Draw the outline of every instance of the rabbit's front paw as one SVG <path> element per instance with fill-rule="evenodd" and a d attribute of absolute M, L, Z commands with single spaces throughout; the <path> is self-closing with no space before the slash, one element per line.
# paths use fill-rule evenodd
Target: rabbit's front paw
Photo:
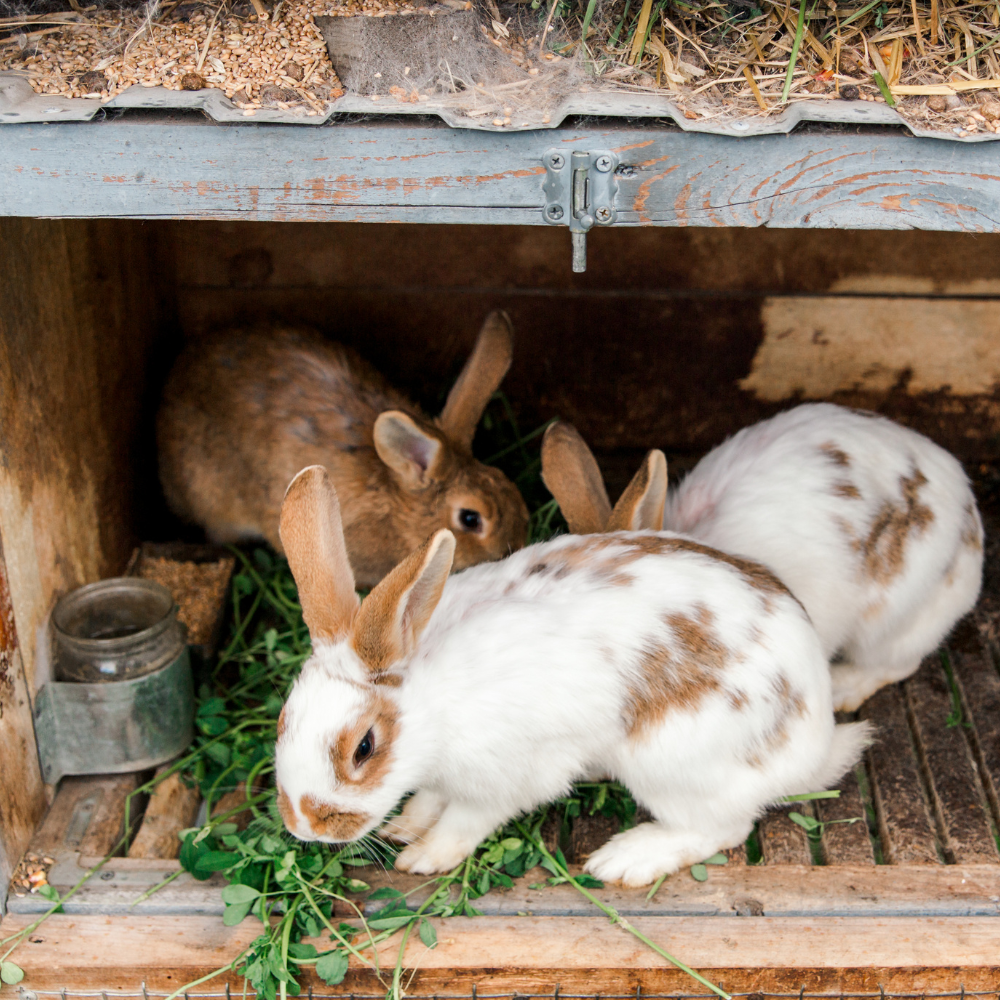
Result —
<path fill-rule="evenodd" d="M 426 841 L 408 846 L 396 858 L 395 869 L 415 874 L 428 875 L 443 872 L 448 872 L 455 868 L 469 853 L 466 845 L 456 840 L 441 838 L 432 838 Z"/>
<path fill-rule="evenodd" d="M 637 887 L 650 884 L 662 875 L 669 874 L 712 855 L 718 848 L 718 837 L 708 838 L 698 832 L 670 831 L 654 823 L 644 823 L 632 829 L 617 835 L 590 856 L 585 866 L 586 871 L 601 880 L 619 882 L 628 887 Z"/>

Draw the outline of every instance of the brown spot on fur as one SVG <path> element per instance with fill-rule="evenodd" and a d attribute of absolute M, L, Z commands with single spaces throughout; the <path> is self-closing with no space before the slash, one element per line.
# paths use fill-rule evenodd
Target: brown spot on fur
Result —
<path fill-rule="evenodd" d="M 780 580 L 765 567 L 757 563 L 724 553 L 688 539 L 663 537 L 658 535 L 611 535 L 579 537 L 574 544 L 551 550 L 546 555 L 546 563 L 537 563 L 534 572 L 550 572 L 555 579 L 561 579 L 573 572 L 590 572 L 610 585 L 621 586 L 629 584 L 633 577 L 625 571 L 626 567 L 647 555 L 662 555 L 683 551 L 695 553 L 725 564 L 737 570 L 751 587 L 766 594 L 793 596 Z"/>
<path fill-rule="evenodd" d="M 369 709 L 362 713 L 354 725 L 340 733 L 330 750 L 330 754 L 335 776 L 339 783 L 361 790 L 370 790 L 378 787 L 393 761 L 393 749 L 398 727 L 398 712 L 395 705 L 383 695 L 373 694 Z M 371 756 L 359 766 L 354 765 L 354 754 L 368 730 L 372 731 L 375 746 Z"/>
<path fill-rule="evenodd" d="M 903 568 L 906 543 L 911 531 L 921 535 L 934 520 L 932 509 L 919 501 L 918 491 L 928 481 L 919 469 L 914 468 L 910 476 L 900 478 L 902 505 L 886 500 L 880 507 L 865 539 L 854 544 L 862 555 L 865 573 L 878 582 L 885 582 L 895 577 Z"/>
<path fill-rule="evenodd" d="M 834 483 L 832 491 L 834 495 L 844 498 L 851 499 L 861 499 L 861 493 L 855 485 L 846 481 L 839 481 Z"/>
<path fill-rule="evenodd" d="M 693 616 L 677 613 L 665 616 L 664 621 L 672 634 L 669 644 L 656 640 L 644 653 L 639 663 L 639 675 L 629 685 L 623 714 L 627 733 L 633 739 L 640 738 L 647 729 L 659 723 L 667 712 L 677 709 L 682 710 L 696 708 L 704 697 L 720 689 L 722 672 L 730 657 L 729 650 L 722 644 L 714 630 L 714 616 L 706 606 L 698 605 Z"/>
<path fill-rule="evenodd" d="M 823 444 L 819 446 L 819 450 L 835 465 L 839 467 L 845 468 L 850 466 L 850 459 L 848 455 L 831 441 Z"/>
<path fill-rule="evenodd" d="M 295 825 L 295 817 L 291 802 L 283 788 L 279 785 L 278 790 L 277 803 L 280 815 L 287 829 L 291 832 Z"/>
<path fill-rule="evenodd" d="M 960 539 L 962 545 L 976 551 L 981 551 L 983 547 L 981 526 L 974 503 L 970 502 L 965 509 L 963 527 Z"/>
<path fill-rule="evenodd" d="M 282 707 L 277 723 L 276 734 L 276 741 L 280 741 L 285 733 L 287 722 L 286 718 L 287 710 L 287 705 Z"/>
<path fill-rule="evenodd" d="M 301 797 L 299 805 L 301 811 L 306 818 L 312 831 L 318 836 L 324 836 L 340 842 L 348 841 L 356 837 L 370 820 L 368 814 L 349 812 L 340 812 L 308 794 Z"/>
<path fill-rule="evenodd" d="M 745 758 L 752 767 L 761 767 L 778 749 L 786 744 L 789 738 L 788 726 L 793 718 L 800 718 L 805 714 L 806 704 L 800 692 L 792 688 L 788 678 L 783 675 L 771 679 L 770 686 L 778 705 L 776 717 L 757 743 L 755 749 Z"/>
<path fill-rule="evenodd" d="M 749 698 L 745 692 L 738 690 L 730 690 L 727 695 L 728 700 L 731 707 L 734 711 L 743 711 L 749 703 Z"/>

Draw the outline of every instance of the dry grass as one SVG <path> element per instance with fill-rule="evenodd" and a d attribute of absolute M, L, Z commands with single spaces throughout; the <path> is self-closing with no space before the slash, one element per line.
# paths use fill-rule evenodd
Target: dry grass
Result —
<path fill-rule="evenodd" d="M 773 0 L 593 0 L 540 0 L 518 5 L 479 0 L 487 37 L 541 85 L 551 75 L 554 86 L 667 93 L 691 119 L 764 117 L 779 112 L 790 102 L 853 99 L 894 104 L 909 122 L 962 133 L 1000 132 L 1000 0 L 905 0 L 901 3 L 806 0 L 799 6 Z M 413 3 L 390 0 L 274 0 L 250 0 L 243 8 L 166 0 L 148 11 L 85 8 L 31 18 L 0 19 L 0 69 L 22 70 L 38 93 L 111 98 L 131 85 L 177 89 L 219 88 L 249 114 L 267 104 L 315 115 L 343 93 L 313 18 L 320 15 L 383 15 L 419 8 Z M 571 63 L 586 74 L 564 72 Z"/>

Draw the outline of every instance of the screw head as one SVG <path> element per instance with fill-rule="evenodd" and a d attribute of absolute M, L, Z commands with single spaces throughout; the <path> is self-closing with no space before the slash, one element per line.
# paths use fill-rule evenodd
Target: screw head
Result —
<path fill-rule="evenodd" d="M 595 166 L 598 171 L 603 172 L 607 172 L 611 170 L 612 166 L 612 158 L 605 154 L 598 157 L 595 161 Z"/>
<path fill-rule="evenodd" d="M 564 214 L 564 211 L 561 205 L 555 204 L 547 206 L 546 214 L 549 219 L 558 220 L 562 218 Z"/>
<path fill-rule="evenodd" d="M 611 209 L 606 206 L 601 206 L 596 209 L 595 214 L 597 221 L 604 223 L 611 221 L 612 214 Z"/>
<path fill-rule="evenodd" d="M 565 157 L 559 153 L 553 153 L 549 159 L 549 164 L 552 169 L 559 170 L 565 165 Z"/>

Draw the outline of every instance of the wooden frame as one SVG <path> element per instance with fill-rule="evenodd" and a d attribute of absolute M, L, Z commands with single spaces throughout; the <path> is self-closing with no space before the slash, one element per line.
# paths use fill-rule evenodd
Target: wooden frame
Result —
<path fill-rule="evenodd" d="M 433 120 L 390 120 L 312 127 L 272 125 L 219 126 L 192 115 L 128 112 L 101 122 L 4 126 L 0 154 L 0 214 L 90 217 L 465 223 L 542 225 L 542 154 L 549 148 L 613 149 L 620 157 L 617 225 L 911 228 L 990 233 L 998 230 L 996 154 L 990 143 L 964 144 L 913 138 L 900 128 L 808 126 L 786 136 L 737 138 L 684 132 L 660 123 L 636 126 L 620 120 L 565 125 L 558 129 L 507 134 L 455 130 Z"/>
<path fill-rule="evenodd" d="M 622 161 L 619 225 L 922 228 L 971 232 L 998 232 L 992 146 L 919 142 L 894 130 L 805 129 L 786 138 L 735 139 L 683 133 L 668 126 L 595 123 L 516 135 L 456 132 L 431 121 L 344 123 L 321 128 L 216 125 L 178 115 L 127 114 L 118 119 L 83 124 L 6 126 L 0 146 L 0 216 L 77 216 L 74 221 L 0 219 L 0 425 L 7 429 L 0 472 L 0 746 L 0 876 L 4 881 L 30 840 L 53 857 L 53 883 L 63 889 L 100 858 L 121 833 L 121 803 L 134 778 L 104 780 L 103 799 L 74 845 L 66 841 L 75 802 L 94 782 L 65 783 L 41 827 L 37 827 L 55 790 L 42 788 L 32 749 L 29 695 L 44 664 L 34 639 L 58 591 L 121 570 L 133 545 L 138 387 L 148 376 L 162 318 L 150 241 L 138 228 L 116 226 L 114 218 L 392 221 L 543 225 L 541 154 L 550 147 L 616 149 Z M 605 898 L 654 938 L 736 994 L 973 993 L 1000 985 L 1000 862 L 990 825 L 1000 825 L 1000 679 L 977 635 L 963 634 L 950 650 L 969 730 L 939 725 L 951 702 L 933 663 L 906 685 L 884 691 L 869 709 L 891 733 L 866 768 L 887 865 L 876 865 L 871 843 L 858 826 L 829 827 L 819 850 L 828 865 L 811 864 L 810 845 L 779 811 L 762 823 L 763 867 L 747 866 L 738 855 L 701 885 L 680 873 L 647 905 L 644 894 L 605 889 Z M 228 962 L 258 932 L 252 920 L 229 930 L 220 923 L 219 881 L 196 883 L 186 875 L 135 907 L 135 897 L 177 868 L 161 846 L 149 858 L 119 858 L 31 937 L 16 956 L 27 972 L 25 989 L 163 994 Z M 690 981 L 590 910 L 565 886 L 538 894 L 529 875 L 512 890 L 484 900 L 485 917 L 440 922 L 437 951 L 411 942 L 406 959 L 417 969 L 410 993 L 446 996 L 697 994 Z M 149 838 L 166 844 L 195 805 L 173 786 L 171 803 L 146 810 Z M 849 817 L 864 809 L 859 786 L 847 783 L 841 803 L 815 806 L 820 820 Z M 30 924 L 38 907 L 28 896 L 3 919 L 3 935 Z M 377 995 L 378 982 L 354 967 L 342 991 Z M 203 990 L 242 985 L 229 973 Z"/>

